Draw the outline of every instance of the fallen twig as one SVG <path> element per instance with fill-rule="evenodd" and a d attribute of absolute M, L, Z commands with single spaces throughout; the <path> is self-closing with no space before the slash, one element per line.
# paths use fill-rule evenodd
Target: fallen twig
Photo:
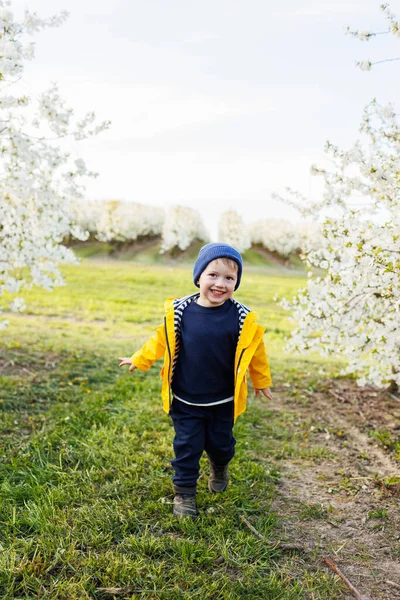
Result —
<path fill-rule="evenodd" d="M 117 588 L 119 587 L 111 587 L 109 588 L 105 587 L 103 588 L 96 588 L 96 591 L 114 595 L 115 594 L 121 594 L 144 593 L 154 593 L 154 589 L 150 590 L 151 589 L 136 589 L 128 587 L 123 588 L 123 587 Z"/>
<path fill-rule="evenodd" d="M 400 585 L 395 582 L 388 580 L 386 580 L 386 583 L 392 586 L 398 588 L 396 589 L 400 589 Z"/>
<path fill-rule="evenodd" d="M 327 522 L 333 526 L 337 528 L 341 526 L 336 522 L 332 520 L 327 519 Z"/>
<path fill-rule="evenodd" d="M 28 374 L 29 375 L 33 375 L 35 374 L 26 368 L 24 366 L 21 370 Z"/>
<path fill-rule="evenodd" d="M 112 587 L 108 588 L 104 587 L 106 588 L 97 588 L 96 591 L 105 593 L 110 594 L 128 594 L 132 593 L 133 589 L 128 587 L 122 588 Z"/>
<path fill-rule="evenodd" d="M 295 550 L 309 553 L 310 549 L 295 545 L 278 542 L 273 542 L 268 540 L 259 532 L 255 528 L 243 515 L 240 515 L 240 520 L 258 537 L 270 546 L 277 547 L 286 550 Z M 370 600 L 370 598 L 360 593 L 332 561 L 326 557 L 322 557 L 322 561 L 332 569 L 344 582 L 357 600 Z M 400 587 L 400 585 L 396 584 L 393 582 L 388 582 L 396 587 Z"/>
<path fill-rule="evenodd" d="M 331 560 L 326 557 L 322 557 L 322 561 L 328 566 L 340 577 L 350 590 L 354 596 L 358 600 L 370 600 L 367 596 L 361 594 L 351 583 L 347 578 Z"/>
<path fill-rule="evenodd" d="M 340 396 L 332 390 L 330 389 L 328 390 L 330 394 L 342 403 L 347 403 L 348 401 L 347 399 Z"/>
<path fill-rule="evenodd" d="M 385 390 L 384 393 L 387 395 L 392 399 L 398 402 L 400 402 L 400 398 L 389 392 Z"/>
<path fill-rule="evenodd" d="M 363 420 L 367 420 L 366 416 L 364 414 L 361 410 L 353 409 L 341 409 L 343 410 L 347 413 L 354 414 L 358 414 Z"/>
<path fill-rule="evenodd" d="M 15 362 L 11 359 L 10 360 L 4 363 L 0 371 L 1 373 L 9 366 L 15 366 Z"/>
<path fill-rule="evenodd" d="M 253 533 L 267 544 L 273 547 L 277 547 L 286 550 L 293 550 L 305 552 L 311 551 L 309 549 L 293 544 L 289 544 L 282 542 L 274 542 L 266 539 L 261 533 L 256 530 L 246 518 L 242 515 L 239 516 L 241 520 Z"/>
<path fill-rule="evenodd" d="M 373 385 L 368 385 L 367 388 L 371 389 L 381 394 L 385 394 L 394 400 L 398 402 L 400 402 L 400 398 L 387 390 L 381 389 Z"/>

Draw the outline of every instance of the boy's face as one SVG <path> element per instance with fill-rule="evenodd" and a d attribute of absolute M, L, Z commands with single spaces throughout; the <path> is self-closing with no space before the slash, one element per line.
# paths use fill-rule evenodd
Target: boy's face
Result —
<path fill-rule="evenodd" d="M 237 265 L 232 261 L 227 262 L 220 259 L 217 259 L 210 262 L 202 273 L 198 281 L 200 289 L 200 296 L 197 303 L 205 307 L 216 307 L 221 305 L 232 296 L 234 291 L 237 280 Z"/>

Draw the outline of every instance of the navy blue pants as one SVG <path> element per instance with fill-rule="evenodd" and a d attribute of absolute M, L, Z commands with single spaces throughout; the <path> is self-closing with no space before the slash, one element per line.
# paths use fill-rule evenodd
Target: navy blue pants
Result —
<path fill-rule="evenodd" d="M 175 436 L 173 444 L 175 457 L 171 462 L 174 472 L 173 482 L 176 491 L 183 493 L 195 493 L 197 480 L 199 476 L 199 462 L 204 450 L 212 462 L 217 465 L 222 466 L 227 465 L 234 455 L 236 441 L 233 435 L 233 427 L 234 421 L 233 417 L 234 403 L 232 402 L 207 407 L 188 405 L 174 398 L 170 412 L 174 424 Z"/>

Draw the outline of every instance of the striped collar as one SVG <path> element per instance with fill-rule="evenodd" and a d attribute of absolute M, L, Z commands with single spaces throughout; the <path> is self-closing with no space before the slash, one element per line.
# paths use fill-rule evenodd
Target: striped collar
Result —
<path fill-rule="evenodd" d="M 195 293 L 181 298 L 176 298 L 173 300 L 174 320 L 175 344 L 175 352 L 172 367 L 172 378 L 177 364 L 180 345 L 180 337 L 181 323 L 184 310 L 193 301 L 200 297 L 200 292 Z M 234 304 L 238 311 L 239 323 L 239 336 L 240 338 L 246 316 L 252 311 L 249 308 L 239 302 L 235 299 L 231 297 L 229 300 Z"/>
<path fill-rule="evenodd" d="M 200 292 L 195 293 L 181 298 L 177 298 L 173 300 L 174 316 L 174 325 L 175 333 L 178 340 L 180 336 L 180 331 L 182 316 L 185 309 L 190 303 L 196 300 L 200 297 Z M 239 302 L 232 297 L 228 300 L 234 304 L 238 312 L 239 318 L 239 336 L 240 336 L 243 326 L 244 321 L 247 315 L 251 310 L 243 304 Z"/>

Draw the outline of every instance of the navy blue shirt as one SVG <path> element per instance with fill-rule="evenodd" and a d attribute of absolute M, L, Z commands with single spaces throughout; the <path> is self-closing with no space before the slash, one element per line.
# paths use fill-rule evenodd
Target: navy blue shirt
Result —
<path fill-rule="evenodd" d="M 193 300 L 184 310 L 181 323 L 181 333 L 179 354 L 173 377 L 172 388 L 174 394 L 182 400 L 195 404 L 210 404 L 233 397 L 234 387 L 234 362 L 239 333 L 239 321 L 238 312 L 233 302 L 229 300 L 217 307 L 202 307 Z"/>

